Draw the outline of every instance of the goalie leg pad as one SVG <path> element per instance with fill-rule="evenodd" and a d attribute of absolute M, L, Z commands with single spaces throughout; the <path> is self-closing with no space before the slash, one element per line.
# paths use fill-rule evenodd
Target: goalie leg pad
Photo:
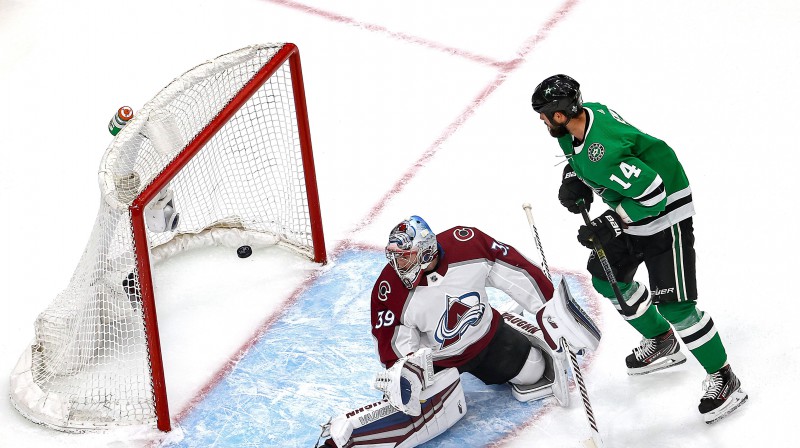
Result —
<path fill-rule="evenodd" d="M 402 413 L 385 400 L 365 406 L 334 418 L 323 432 L 323 437 L 331 437 L 337 446 L 373 448 L 411 448 L 431 440 L 451 427 L 465 415 L 467 408 L 458 370 L 450 367 L 435 374 L 431 385 L 421 392 L 420 398 L 422 402 L 420 415 L 414 416 Z"/>
<path fill-rule="evenodd" d="M 512 392 L 512 396 L 519 401 L 523 402 L 527 402 L 553 396 L 559 404 L 564 407 L 569 406 L 568 372 L 565 358 L 558 356 L 551 352 L 545 343 L 537 338 L 532 339 L 533 346 L 532 351 L 537 351 L 537 345 L 543 355 L 544 365 L 544 370 L 539 380 L 531 384 L 519 384 L 511 383 Z"/>
<path fill-rule="evenodd" d="M 513 313 L 504 313 L 503 318 L 512 328 L 526 336 L 532 346 L 530 352 L 537 352 L 543 361 L 544 369 L 537 381 L 524 384 L 513 379 L 510 383 L 513 397 L 522 402 L 527 402 L 553 396 L 561 406 L 569 406 L 568 372 L 565 353 L 558 353 L 551 350 L 538 327 L 521 316 Z"/>
<path fill-rule="evenodd" d="M 525 363 L 519 373 L 508 382 L 515 384 L 535 384 L 542 376 L 546 367 L 544 358 L 541 351 L 535 347 L 531 347 Z"/>

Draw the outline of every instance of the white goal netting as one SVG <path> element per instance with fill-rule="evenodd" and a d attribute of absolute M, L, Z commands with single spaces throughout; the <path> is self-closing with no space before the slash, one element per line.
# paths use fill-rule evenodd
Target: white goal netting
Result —
<path fill-rule="evenodd" d="M 152 294 L 149 267 L 154 261 L 195 245 L 223 244 L 235 247 L 242 245 L 283 244 L 312 259 L 320 257 L 313 235 L 313 207 L 318 211 L 315 184 L 310 205 L 306 176 L 314 164 L 302 159 L 305 103 L 298 117 L 291 65 L 283 55 L 291 45 L 273 44 L 243 48 L 200 65 L 178 77 L 141 108 L 115 138 L 102 158 L 99 174 L 102 200 L 92 234 L 69 285 L 36 320 L 34 342 L 23 354 L 11 377 L 11 400 L 20 412 L 31 420 L 70 432 L 126 424 L 152 424 L 158 419 L 154 396 L 163 386 L 163 370 L 160 381 L 153 381 L 161 362 L 159 353 L 156 367 L 147 343 L 154 344 L 147 308 L 145 287 Z M 145 244 L 135 234 L 145 235 Z"/>

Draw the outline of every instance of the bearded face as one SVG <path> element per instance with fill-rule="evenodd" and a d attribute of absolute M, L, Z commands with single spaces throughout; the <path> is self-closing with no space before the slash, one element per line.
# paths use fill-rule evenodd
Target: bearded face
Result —
<path fill-rule="evenodd" d="M 559 138 L 564 136 L 568 134 L 568 131 L 566 127 L 568 120 L 561 123 L 558 122 L 554 114 L 552 118 L 547 116 L 543 113 L 540 113 L 540 118 L 546 126 L 551 136 L 555 138 Z"/>
<path fill-rule="evenodd" d="M 553 127 L 552 127 L 548 125 L 548 130 L 551 136 L 555 138 L 559 138 L 564 136 L 568 134 L 568 131 L 565 124 L 561 124 Z"/>

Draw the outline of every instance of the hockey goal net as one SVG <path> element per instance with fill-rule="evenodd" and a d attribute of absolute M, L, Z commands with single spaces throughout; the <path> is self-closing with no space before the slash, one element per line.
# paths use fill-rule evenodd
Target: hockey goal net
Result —
<path fill-rule="evenodd" d="M 102 202 L 90 240 L 68 286 L 35 321 L 35 338 L 11 374 L 11 399 L 16 408 L 29 419 L 67 432 L 131 424 L 153 424 L 167 432 L 170 424 L 150 263 L 188 248 L 207 245 L 244 246 L 283 245 L 316 262 L 324 263 L 326 258 L 299 56 L 294 44 L 272 44 L 247 47 L 199 65 L 174 80 L 138 111 L 133 119 L 119 132 L 102 158 L 99 174 Z"/>

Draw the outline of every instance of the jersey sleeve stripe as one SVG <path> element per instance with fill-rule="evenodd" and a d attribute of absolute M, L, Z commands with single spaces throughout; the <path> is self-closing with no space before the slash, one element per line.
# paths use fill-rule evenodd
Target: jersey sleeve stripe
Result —
<path fill-rule="evenodd" d="M 646 207 L 651 207 L 657 204 L 666 198 L 665 187 L 660 176 L 656 174 L 656 177 L 647 189 L 640 195 L 633 199 Z"/>

